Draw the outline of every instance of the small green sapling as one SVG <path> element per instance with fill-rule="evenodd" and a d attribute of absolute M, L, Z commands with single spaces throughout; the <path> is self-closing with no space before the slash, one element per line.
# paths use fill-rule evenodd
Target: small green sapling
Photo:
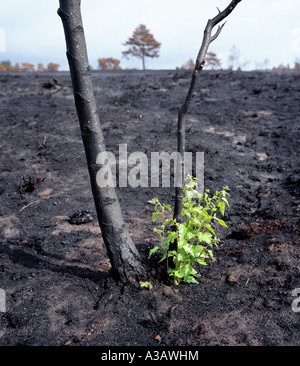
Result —
<path fill-rule="evenodd" d="M 183 207 L 181 213 L 182 219 L 180 223 L 174 219 L 166 217 L 167 211 L 171 211 L 171 205 L 161 204 L 157 197 L 152 200 L 155 202 L 155 210 L 152 216 L 153 222 L 156 222 L 158 216 L 161 216 L 161 224 L 153 229 L 159 236 L 162 244 L 150 250 L 149 258 L 156 253 L 159 253 L 162 261 L 171 256 L 175 268 L 168 268 L 168 273 L 171 278 L 173 283 L 177 285 L 182 282 L 187 283 L 197 283 L 196 278 L 200 276 L 194 268 L 195 264 L 207 265 L 206 260 L 209 258 L 214 259 L 213 252 L 214 247 L 217 247 L 220 240 L 216 235 L 212 225 L 214 222 L 226 227 L 226 223 L 216 215 L 219 210 L 223 217 L 225 213 L 225 207 L 229 205 L 227 199 L 229 187 L 225 186 L 222 191 L 216 191 L 213 197 L 209 197 L 209 189 L 202 194 L 196 191 L 197 184 L 195 178 L 190 177 L 190 181 L 184 186 Z M 175 241 L 177 244 L 177 250 L 169 250 L 169 245 Z"/>

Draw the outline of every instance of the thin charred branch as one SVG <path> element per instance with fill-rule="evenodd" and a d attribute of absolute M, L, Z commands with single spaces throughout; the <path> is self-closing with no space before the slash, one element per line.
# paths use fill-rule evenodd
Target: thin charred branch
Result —
<path fill-rule="evenodd" d="M 124 283 L 144 277 L 145 271 L 142 265 L 140 256 L 131 238 L 124 221 L 118 199 L 115 190 L 114 186 L 100 187 L 97 183 L 97 173 L 101 167 L 97 160 L 98 154 L 107 152 L 98 114 L 89 66 L 86 44 L 80 9 L 81 0 L 60 0 L 58 12 L 63 24 L 66 42 L 67 54 L 72 82 L 74 96 L 86 157 L 90 178 L 91 186 L 101 232 L 113 270 L 114 275 Z"/>
<path fill-rule="evenodd" d="M 219 26 L 216 32 L 213 36 L 212 33 L 214 27 L 231 14 L 234 9 L 241 0 L 232 0 L 228 6 L 222 11 L 218 10 L 218 14 L 213 19 L 209 19 L 205 28 L 202 42 L 195 64 L 191 79 L 190 85 L 185 99 L 182 105 L 179 109 L 178 113 L 177 136 L 178 137 L 177 144 L 177 151 L 181 153 L 181 157 L 185 151 L 185 117 L 192 102 L 192 101 L 196 94 L 195 89 L 200 73 L 204 69 L 206 55 L 210 44 L 220 35 L 225 23 Z M 181 218 L 183 191 L 184 182 L 183 186 L 175 189 L 175 204 L 173 217 L 180 223 Z M 182 175 L 184 178 L 184 173 L 183 164 L 182 165 Z"/>
<path fill-rule="evenodd" d="M 218 28 L 214 36 L 211 36 L 210 43 L 212 43 L 220 34 L 223 28 L 226 23 L 227 22 L 223 23 L 220 27 L 219 25 Z"/>

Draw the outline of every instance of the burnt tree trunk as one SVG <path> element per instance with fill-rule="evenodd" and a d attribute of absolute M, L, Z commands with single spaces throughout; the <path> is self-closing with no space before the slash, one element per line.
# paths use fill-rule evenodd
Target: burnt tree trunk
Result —
<path fill-rule="evenodd" d="M 90 178 L 91 186 L 99 223 L 104 241 L 113 271 L 113 275 L 124 283 L 131 281 L 135 281 L 145 276 L 145 271 L 142 265 L 140 256 L 132 240 L 125 224 L 115 189 L 112 185 L 104 188 L 97 185 L 97 173 L 102 166 L 97 163 L 97 156 L 101 153 L 105 153 L 106 149 L 97 109 L 89 66 L 86 44 L 80 8 L 81 0 L 59 0 L 59 6 L 58 13 L 62 20 L 65 36 L 67 52 L 67 57 L 69 65 L 75 101 L 86 157 Z"/>
<path fill-rule="evenodd" d="M 219 14 L 212 19 L 209 19 L 206 26 L 201 46 L 197 56 L 188 91 L 184 101 L 178 112 L 177 135 L 177 150 L 183 158 L 185 150 L 185 118 L 192 101 L 196 94 L 195 89 L 200 73 L 204 67 L 206 55 L 210 44 L 212 42 L 219 36 L 225 23 L 221 26 L 218 26 L 216 33 L 212 35 L 213 28 L 229 15 L 241 0 L 232 0 L 228 6 L 221 12 L 218 8 Z M 181 168 L 183 180 L 181 187 L 175 187 L 175 201 L 173 217 L 179 224 L 181 220 L 182 202 L 183 198 L 185 181 L 183 159 L 182 162 Z M 170 245 L 169 250 L 177 250 L 177 242 L 175 241 Z M 173 268 L 173 261 L 169 257 L 168 263 L 169 267 Z M 176 230 L 176 226 L 172 229 Z"/>
<path fill-rule="evenodd" d="M 210 43 L 214 41 L 220 34 L 224 25 L 218 27 L 216 34 L 212 35 L 213 28 L 228 16 L 234 9 L 241 0 L 232 0 L 228 6 L 221 12 L 220 9 L 218 14 L 213 19 L 209 19 L 206 26 L 201 46 L 197 56 L 188 92 L 184 101 L 178 112 L 177 137 L 177 151 L 183 156 L 185 149 L 185 117 L 192 101 L 196 94 L 195 89 L 197 81 L 205 63 L 205 59 Z M 175 203 L 173 216 L 179 223 L 181 219 L 183 192 L 184 180 L 182 186 L 175 189 Z M 181 170 L 182 168 L 182 176 L 184 179 L 184 167 L 182 163 Z"/>

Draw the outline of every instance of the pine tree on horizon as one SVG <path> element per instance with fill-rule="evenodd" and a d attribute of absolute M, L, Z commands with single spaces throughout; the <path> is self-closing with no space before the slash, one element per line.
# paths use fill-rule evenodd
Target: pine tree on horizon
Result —
<path fill-rule="evenodd" d="M 123 56 L 127 58 L 130 56 L 134 57 L 142 58 L 143 70 L 145 70 L 145 57 L 156 58 L 154 57 L 159 57 L 159 50 L 161 43 L 155 40 L 154 36 L 150 32 L 145 25 L 141 24 L 134 30 L 133 35 L 122 45 L 130 47 L 127 50 L 122 52 Z"/>

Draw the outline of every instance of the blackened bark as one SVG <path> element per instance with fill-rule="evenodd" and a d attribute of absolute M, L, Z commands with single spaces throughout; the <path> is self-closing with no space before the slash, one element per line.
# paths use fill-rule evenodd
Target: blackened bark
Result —
<path fill-rule="evenodd" d="M 208 20 L 204 33 L 202 42 L 195 64 L 188 92 L 184 101 L 184 102 L 178 112 L 177 137 L 177 151 L 181 153 L 182 157 L 185 150 L 185 117 L 192 101 L 196 94 L 195 89 L 197 81 L 205 63 L 205 59 L 210 43 L 214 41 L 219 35 L 224 25 L 218 27 L 217 32 L 213 35 L 211 34 L 214 27 L 218 24 L 230 14 L 241 0 L 232 0 L 228 6 L 223 11 L 219 11 L 218 15 L 213 18 Z M 173 218 L 180 222 L 181 218 L 183 191 L 184 182 L 183 186 L 175 189 L 175 201 Z M 184 177 L 184 168 L 182 163 L 182 177 Z"/>
<path fill-rule="evenodd" d="M 123 218 L 116 192 L 114 187 L 110 187 L 102 188 L 98 186 L 96 177 L 97 173 L 101 166 L 96 163 L 98 154 L 106 152 L 105 143 L 99 119 L 89 66 L 86 44 L 80 8 L 81 0 L 60 0 L 58 12 L 63 24 L 65 34 L 67 53 L 71 76 L 75 101 L 90 177 L 92 191 L 96 208 L 99 223 L 104 241 L 114 274 L 120 280 L 124 283 L 131 281 L 136 281 L 145 276 L 145 271 L 142 265 L 140 256 L 132 240 L 125 224 Z"/>
<path fill-rule="evenodd" d="M 213 28 L 229 15 L 241 0 L 233 0 L 224 11 L 218 13 L 218 15 L 212 19 L 209 19 L 206 26 L 201 46 L 196 59 L 195 66 L 193 71 L 189 88 L 185 99 L 178 111 L 177 136 L 177 151 L 184 157 L 185 147 L 185 117 L 192 101 L 196 94 L 195 89 L 197 81 L 205 63 L 205 59 L 210 43 L 214 41 L 220 34 L 224 25 L 218 27 L 216 33 L 212 36 L 212 32 Z M 183 182 L 181 187 L 175 187 L 175 200 L 173 217 L 177 222 L 181 222 L 182 201 L 183 199 L 185 180 L 183 162 L 181 167 L 182 171 Z M 169 245 L 169 250 L 177 250 L 177 242 L 175 241 Z M 168 265 L 170 268 L 174 268 L 174 264 L 171 258 L 168 258 Z M 172 229 L 176 230 L 176 226 Z"/>

